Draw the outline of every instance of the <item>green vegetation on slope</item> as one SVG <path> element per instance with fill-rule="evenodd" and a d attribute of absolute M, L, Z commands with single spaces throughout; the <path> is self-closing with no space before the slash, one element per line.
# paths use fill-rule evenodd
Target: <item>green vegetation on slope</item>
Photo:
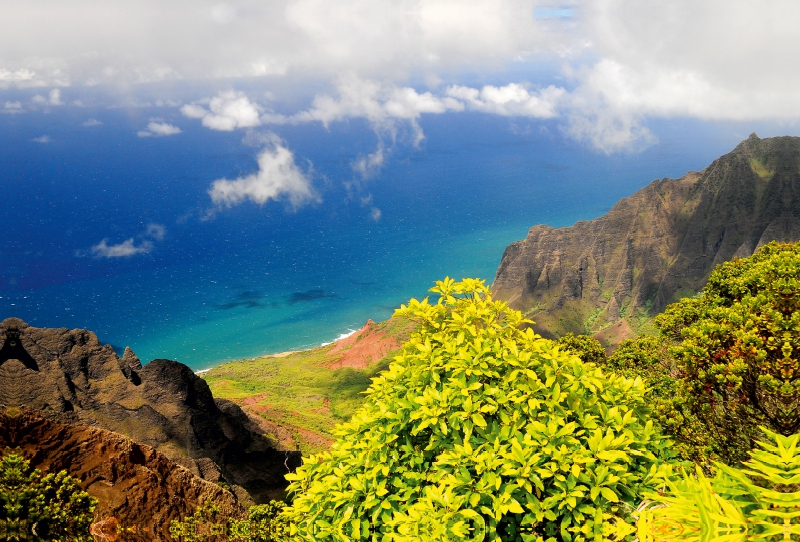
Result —
<path fill-rule="evenodd" d="M 469 278 L 457 283 L 447 278 L 430 291 L 440 296 L 435 305 L 414 300 L 396 312 L 421 324 L 387 370 L 372 382 L 364 405 L 347 424 L 340 426 L 331 451 L 312 457 L 289 478 L 295 498 L 286 514 L 307 540 L 364 540 L 375 534 L 385 540 L 481 539 L 490 540 L 616 540 L 632 532 L 632 514 L 643 491 L 659 486 L 659 465 L 668 455 L 669 444 L 647 420 L 644 382 L 615 375 L 583 361 L 520 325 L 530 323 L 504 302 L 493 301 L 483 282 Z"/>
<path fill-rule="evenodd" d="M 687 390 L 687 400 L 693 412 L 705 425 L 715 455 L 727 462 L 744 460 L 757 439 L 763 438 L 760 424 L 785 436 L 800 430 L 800 288 L 800 244 L 780 244 L 772 242 L 749 258 L 723 263 L 712 273 L 706 286 L 699 297 L 684 299 L 668 307 L 655 321 L 666 339 L 676 344 L 669 351 L 675 362 L 679 376 Z"/>
<path fill-rule="evenodd" d="M 520 313 L 493 299 L 481 280 L 444 281 L 431 290 L 438 298 L 435 304 L 413 300 L 396 313 L 419 325 L 389 367 L 372 381 L 363 404 L 350 421 L 339 426 L 331 450 L 308 458 L 290 479 L 293 502 L 280 513 L 280 504 L 265 510 L 259 529 L 285 540 L 509 540 L 556 542 L 631 540 L 636 520 L 639 540 L 797 540 L 800 494 L 800 267 L 800 244 L 769 244 L 752 257 L 719 265 L 700 295 L 674 303 L 654 320 L 660 334 L 623 342 L 610 357 L 593 337 L 568 335 L 555 342 L 536 336 Z M 687 476 L 674 468 L 679 461 L 696 463 Z M 255 533 L 253 515 L 245 527 Z"/>
<path fill-rule="evenodd" d="M 306 455 L 327 449 L 333 438 L 333 430 L 336 424 L 347 421 L 364 402 L 363 393 L 377 374 L 387 368 L 394 352 L 388 354 L 365 369 L 344 368 L 332 369 L 327 366 L 343 354 L 331 352 L 336 345 L 331 345 L 281 356 L 270 356 L 228 363 L 212 369 L 203 375 L 215 397 L 232 400 L 279 427 L 273 430 L 272 436 L 284 444 L 288 443 L 285 431 L 291 433 L 291 442 Z M 375 326 L 375 333 L 384 333 L 402 343 L 407 337 L 414 325 L 406 319 L 392 318 Z"/>

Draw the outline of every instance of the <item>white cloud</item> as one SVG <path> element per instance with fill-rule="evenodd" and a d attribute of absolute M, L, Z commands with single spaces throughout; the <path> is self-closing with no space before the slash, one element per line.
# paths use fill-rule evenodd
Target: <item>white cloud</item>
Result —
<path fill-rule="evenodd" d="M 25 87 L 48 89 L 105 84 L 115 88 L 156 81 L 224 79 L 226 88 L 237 77 L 258 78 L 286 102 L 273 104 L 278 114 L 233 91 L 182 107 L 183 113 L 212 129 L 227 131 L 273 123 L 317 121 L 326 124 L 351 117 L 367 118 L 388 140 L 399 126 L 409 126 L 417 140 L 423 136 L 417 122 L 421 115 L 466 110 L 516 117 L 559 118 L 566 133 L 607 152 L 648 142 L 647 121 L 653 118 L 689 117 L 710 120 L 800 120 L 800 71 L 792 69 L 800 43 L 795 21 L 800 20 L 800 4 L 776 0 L 750 2 L 743 0 L 580 0 L 539 5 L 539 0 L 237 0 L 141 0 L 125 3 L 74 0 L 47 3 L 47 18 L 35 2 L 4 2 L 0 28 L 0 88 Z M 332 82 L 337 90 L 318 94 L 310 108 L 295 105 L 313 88 L 323 88 Z M 61 96 L 51 97 L 41 97 L 49 106 L 61 102 Z M 411 82 L 428 81 L 427 89 L 415 88 Z M 248 88 L 263 92 L 251 79 Z"/>
<path fill-rule="evenodd" d="M 382 215 L 382 213 L 380 209 L 376 207 L 372 206 L 370 212 L 370 217 L 373 221 L 377 222 L 381 219 Z"/>
<path fill-rule="evenodd" d="M 3 108 L 0 112 L 7 114 L 15 114 L 24 112 L 22 107 L 22 103 L 18 101 L 10 102 L 12 101 L 6 101 Z"/>
<path fill-rule="evenodd" d="M 59 106 L 65 104 L 61 99 L 61 91 L 58 89 L 52 89 L 48 96 L 48 101 L 49 105 L 55 106 Z"/>
<path fill-rule="evenodd" d="M 166 234 L 166 229 L 163 225 L 155 223 L 149 223 L 145 231 L 142 235 L 153 239 L 159 241 L 163 240 Z"/>
<path fill-rule="evenodd" d="M 316 96 L 310 109 L 285 119 L 289 123 L 319 121 L 327 126 L 329 123 L 351 117 L 365 117 L 377 126 L 393 120 L 415 121 L 424 113 L 440 114 L 449 110 L 460 111 L 464 109 L 464 104 L 449 97 L 438 97 L 429 92 L 420 93 L 411 87 L 400 87 L 371 80 L 365 80 L 352 75 L 338 79 L 337 85 L 338 99 L 325 94 L 320 94 Z"/>
<path fill-rule="evenodd" d="M 103 125 L 103 122 L 93 118 L 90 118 L 83 122 L 81 126 L 88 127 L 93 127 Z"/>
<path fill-rule="evenodd" d="M 656 139 L 648 129 L 641 124 L 641 119 L 633 116 L 613 113 L 601 110 L 597 112 L 577 112 L 569 116 L 566 123 L 563 127 L 564 132 L 575 140 L 588 143 L 593 148 L 607 154 L 623 151 L 637 151 L 655 143 Z"/>
<path fill-rule="evenodd" d="M 6 88 L 10 86 L 27 86 L 34 82 L 35 72 L 25 68 L 18 69 L 14 71 L 6 69 L 0 68 L 0 88 Z"/>
<path fill-rule="evenodd" d="M 247 200 L 263 205 L 266 201 L 287 198 L 293 206 L 297 207 L 309 200 L 319 200 L 312 188 L 308 174 L 301 170 L 295 162 L 293 154 L 277 137 L 273 137 L 272 143 L 262 150 L 258 157 L 259 170 L 253 174 L 233 180 L 221 179 L 214 181 L 208 192 L 214 205 L 231 207 Z"/>
<path fill-rule="evenodd" d="M 44 144 L 48 143 L 52 141 L 52 138 L 48 135 L 44 135 L 34 138 L 32 138 L 31 141 Z"/>
<path fill-rule="evenodd" d="M 516 83 L 511 83 L 502 87 L 487 85 L 479 89 L 455 85 L 447 88 L 447 94 L 450 98 L 462 100 L 467 109 L 505 116 L 522 116 L 540 118 L 552 118 L 558 115 L 557 108 L 567 93 L 565 89 L 551 85 L 539 91 L 529 92 L 523 85 Z"/>
<path fill-rule="evenodd" d="M 357 160 L 351 164 L 352 169 L 360 175 L 364 180 L 374 177 L 379 172 L 385 161 L 385 149 L 382 141 L 379 141 L 378 147 L 374 153 L 359 156 Z"/>
<path fill-rule="evenodd" d="M 327 79 L 351 71 L 365 77 L 400 79 L 417 72 L 500 66 L 521 54 L 550 49 L 558 30 L 533 18 L 534 0 L 280 0 L 240 0 L 225 2 L 214 0 L 141 0 L 128 4 L 73 0 L 69 2 L 48 2 L 46 18 L 39 3 L 5 1 L 0 26 L 0 83 L 17 86 L 76 86 L 91 84 L 131 84 L 168 80 L 249 77 L 278 77 L 288 74 L 318 74 Z"/>
<path fill-rule="evenodd" d="M 87 254 L 100 258 L 122 258 L 151 252 L 155 246 L 154 241 L 162 241 L 165 237 L 166 233 L 166 229 L 163 225 L 155 223 L 150 223 L 145 230 L 135 238 L 132 237 L 120 243 L 111 245 L 108 244 L 108 238 L 104 238 L 98 244 L 91 247 Z M 88 255 L 83 251 L 77 251 L 76 256 L 83 256 Z"/>
<path fill-rule="evenodd" d="M 115 245 L 108 245 L 108 239 L 104 239 L 99 243 L 91 247 L 91 252 L 94 256 L 106 258 L 113 258 L 128 257 L 139 254 L 145 254 L 151 252 L 153 248 L 153 242 L 146 240 L 137 245 L 135 243 L 134 238 L 130 238 L 123 242 Z"/>
<path fill-rule="evenodd" d="M 160 137 L 174 135 L 182 133 L 182 130 L 178 127 L 164 122 L 150 121 L 146 130 L 142 130 L 137 132 L 138 137 L 153 137 L 151 136 Z"/>
<path fill-rule="evenodd" d="M 225 131 L 232 131 L 237 128 L 249 128 L 256 127 L 261 125 L 260 115 L 261 107 L 249 99 L 243 92 L 229 91 L 224 91 L 208 101 L 208 110 L 197 103 L 184 105 L 180 111 L 189 118 L 201 118 L 203 126 L 214 130 Z"/>
<path fill-rule="evenodd" d="M 61 99 L 61 91 L 58 89 L 52 89 L 49 93 L 47 97 L 40 95 L 34 95 L 31 99 L 32 102 L 37 105 L 44 105 L 57 106 L 64 105 L 64 103 Z"/>

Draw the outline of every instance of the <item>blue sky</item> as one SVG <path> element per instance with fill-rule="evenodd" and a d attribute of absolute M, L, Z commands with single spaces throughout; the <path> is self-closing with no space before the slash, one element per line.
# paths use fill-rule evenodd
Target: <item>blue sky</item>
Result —
<path fill-rule="evenodd" d="M 103 2 L 95 0 L 6 0 L 0 18 L 0 114 L 14 116 L 17 125 L 37 125 L 36 116 L 69 109 L 86 129 L 104 129 L 97 110 L 149 111 L 134 131 L 142 139 L 181 138 L 189 130 L 239 134 L 245 147 L 258 148 L 256 171 L 216 178 L 207 185 L 206 219 L 241 205 L 280 201 L 290 210 L 321 201 L 312 165 L 275 132 L 280 128 L 313 124 L 326 128 L 355 119 L 368 125 L 375 141 L 350 163 L 353 179 L 347 188 L 378 221 L 381 211 L 362 188 L 378 178 L 399 147 L 415 148 L 425 143 L 424 118 L 475 112 L 519 121 L 529 129 L 539 123 L 596 154 L 635 153 L 660 144 L 651 126 L 663 121 L 771 123 L 793 129 L 800 113 L 799 72 L 793 69 L 800 40 L 795 28 L 800 6 L 784 2 L 607 0 L 558 2 L 520 0 L 292 0 L 259 1 L 147 0 Z M 164 235 L 144 224 L 141 232 L 122 240 L 98 242 L 86 254 L 117 259 L 147 253 Z M 53 133 L 31 135 L 29 141 L 47 146 L 53 142 Z"/>

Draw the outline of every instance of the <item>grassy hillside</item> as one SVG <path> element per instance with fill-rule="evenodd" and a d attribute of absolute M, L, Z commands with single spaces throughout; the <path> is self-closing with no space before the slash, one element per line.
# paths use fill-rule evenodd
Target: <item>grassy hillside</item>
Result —
<path fill-rule="evenodd" d="M 332 441 L 332 430 L 336 424 L 348 420 L 363 401 L 362 393 L 377 373 L 387 368 L 396 350 L 407 338 L 414 326 L 410 321 L 398 317 L 376 324 L 370 323 L 352 336 L 336 343 L 310 350 L 231 362 L 212 369 L 203 375 L 215 397 L 232 400 L 257 417 L 264 431 L 286 449 L 299 449 L 306 455 L 326 449 Z"/>

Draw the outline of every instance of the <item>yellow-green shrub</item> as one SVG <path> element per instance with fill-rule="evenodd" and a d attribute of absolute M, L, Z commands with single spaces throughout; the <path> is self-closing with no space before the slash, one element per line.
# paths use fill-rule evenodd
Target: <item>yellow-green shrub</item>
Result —
<path fill-rule="evenodd" d="M 301 537 L 310 540 L 363 540 L 378 532 L 381 540 L 447 539 L 522 540 L 605 540 L 630 532 L 629 517 L 643 491 L 655 487 L 659 479 L 658 464 L 668 444 L 647 420 L 643 381 L 614 375 L 561 350 L 555 344 L 519 327 L 527 320 L 504 303 L 493 301 L 483 281 L 468 279 L 458 283 L 446 278 L 430 291 L 440 296 L 435 304 L 413 300 L 396 311 L 421 323 L 388 370 L 373 381 L 362 409 L 346 424 L 339 427 L 331 451 L 310 458 L 290 479 L 294 500 L 286 512 Z"/>

